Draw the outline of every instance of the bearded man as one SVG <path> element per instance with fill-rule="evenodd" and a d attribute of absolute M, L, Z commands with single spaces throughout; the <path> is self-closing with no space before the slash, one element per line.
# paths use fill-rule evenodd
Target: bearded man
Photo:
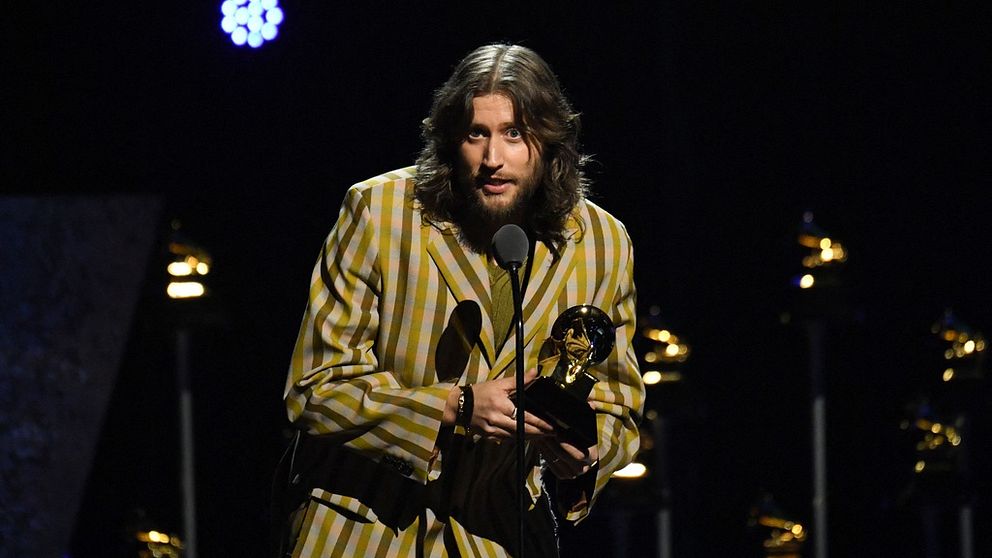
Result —
<path fill-rule="evenodd" d="M 522 266 L 525 382 L 534 381 L 540 348 L 557 316 L 574 305 L 590 304 L 605 310 L 617 328 L 613 354 L 589 371 L 597 380 L 588 398 L 597 422 L 597 443 L 579 448 L 536 415 L 525 412 L 526 468 L 523 550 L 527 556 L 557 556 L 557 518 L 576 522 L 585 517 L 613 472 L 631 461 L 638 448 L 638 424 L 645 392 L 631 343 L 636 328 L 631 243 L 622 223 L 588 200 L 578 145 L 579 120 L 549 66 L 532 49 L 498 43 L 480 47 L 463 59 L 435 96 L 430 116 L 423 121 L 424 147 L 415 166 L 390 172 L 352 186 L 313 270 L 308 305 L 296 343 L 284 396 L 290 420 L 301 431 L 286 472 L 292 504 L 282 552 L 291 556 L 505 556 L 518 555 L 516 441 L 513 307 L 509 273 L 495 263 L 490 247 L 493 234 L 507 222 L 521 226 L 532 241 L 526 263 Z"/>

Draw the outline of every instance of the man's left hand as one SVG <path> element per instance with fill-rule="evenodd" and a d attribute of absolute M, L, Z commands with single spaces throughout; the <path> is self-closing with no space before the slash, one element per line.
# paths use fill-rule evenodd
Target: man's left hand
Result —
<path fill-rule="evenodd" d="M 582 449 L 568 442 L 554 438 L 534 440 L 554 475 L 560 479 L 573 479 L 588 472 L 598 461 L 598 448 L 594 445 L 588 448 Z"/>

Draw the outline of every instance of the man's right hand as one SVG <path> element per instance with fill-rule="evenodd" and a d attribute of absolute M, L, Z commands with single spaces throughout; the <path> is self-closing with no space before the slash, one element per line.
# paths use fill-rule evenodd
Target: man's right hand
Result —
<path fill-rule="evenodd" d="M 488 439 L 499 441 L 513 439 L 516 435 L 516 407 L 510 397 L 516 390 L 516 377 L 510 376 L 471 385 L 474 401 L 470 429 Z M 526 438 L 539 438 L 555 435 L 553 426 L 532 413 L 526 412 L 524 417 L 525 427 L 524 432 Z M 456 415 L 460 388 L 456 385 L 449 395 L 445 411 L 445 423 L 453 425 Z M 532 368 L 525 374 L 524 381 L 527 386 L 539 376 L 537 370 Z"/>

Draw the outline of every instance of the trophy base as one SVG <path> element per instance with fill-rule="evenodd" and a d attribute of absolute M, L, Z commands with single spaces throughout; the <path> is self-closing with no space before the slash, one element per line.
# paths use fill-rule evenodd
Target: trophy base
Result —
<path fill-rule="evenodd" d="M 526 388 L 525 410 L 552 424 L 560 437 L 582 449 L 597 445 L 597 430 L 595 413 L 584 398 L 579 400 L 549 377 L 539 377 Z"/>

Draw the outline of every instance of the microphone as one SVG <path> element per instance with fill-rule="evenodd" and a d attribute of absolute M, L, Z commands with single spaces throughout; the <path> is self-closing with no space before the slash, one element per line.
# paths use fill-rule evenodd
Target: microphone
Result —
<path fill-rule="evenodd" d="M 523 340 L 522 297 L 519 278 L 517 272 L 527 258 L 529 243 L 526 233 L 516 224 L 505 224 L 493 236 L 492 244 L 495 258 L 500 267 L 509 271 L 514 305 L 514 317 L 516 336 L 516 387 L 514 400 L 517 407 L 516 416 L 516 433 L 517 437 L 516 452 L 517 478 L 516 488 L 518 495 L 518 538 L 517 557 L 522 558 L 524 551 L 523 547 L 524 535 L 524 517 L 527 510 L 524 485 L 526 472 L 525 465 L 524 439 L 525 429 L 524 346 Z"/>
<path fill-rule="evenodd" d="M 519 268 L 526 259 L 529 248 L 529 242 L 526 233 L 518 226 L 514 224 L 505 224 L 494 234 L 492 242 L 495 258 L 499 266 L 504 269 L 510 269 Z"/>

